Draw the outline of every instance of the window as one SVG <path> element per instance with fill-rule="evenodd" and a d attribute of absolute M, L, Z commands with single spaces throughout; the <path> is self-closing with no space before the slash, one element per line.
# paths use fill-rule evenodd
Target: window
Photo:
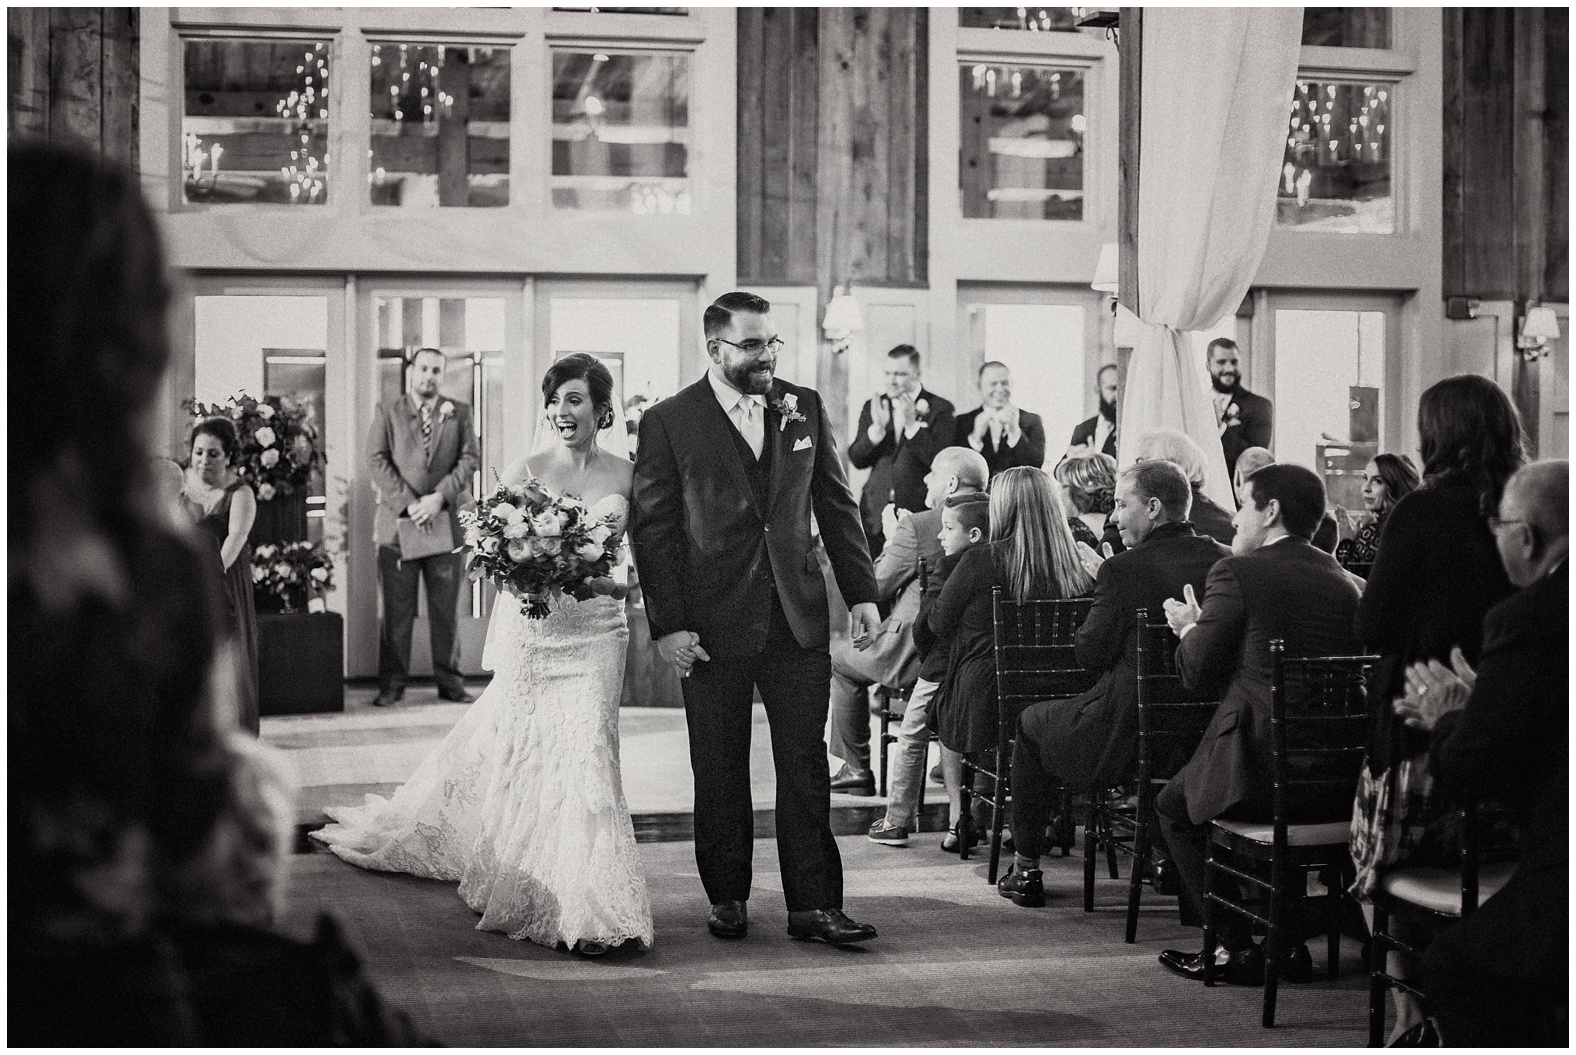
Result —
<path fill-rule="evenodd" d="M 960 8 L 960 27 L 965 28 L 977 28 L 1045 32 L 1076 32 L 1081 9 L 1063 8 L 986 7 L 982 8 Z"/>
<path fill-rule="evenodd" d="M 510 49 L 506 48 L 389 43 L 373 43 L 370 65 L 371 135 L 368 178 L 371 204 L 416 208 L 446 206 L 501 207 L 509 202 Z"/>
<path fill-rule="evenodd" d="M 1288 127 L 1285 156 L 1278 188 L 1277 225 L 1340 233 L 1394 233 L 1395 210 L 1392 192 L 1391 111 L 1393 84 L 1299 80 L 1294 91 Z"/>
<path fill-rule="evenodd" d="M 324 205 L 329 194 L 328 89 L 331 50 L 327 40 L 186 39 L 184 43 L 184 104 L 182 124 L 182 179 L 186 202 Z"/>
<path fill-rule="evenodd" d="M 688 9 L 679 7 L 554 7 L 553 11 L 564 12 L 582 12 L 596 14 L 635 14 L 677 16 L 683 16 L 688 14 Z"/>
<path fill-rule="evenodd" d="M 1391 47 L 1391 9 L 1383 7 L 1317 8 L 1304 8 L 1302 44 L 1333 47 L 1387 49 Z"/>
<path fill-rule="evenodd" d="M 692 209 L 689 173 L 691 69 L 688 53 L 614 53 L 556 49 L 553 54 L 552 151 L 552 201 L 555 208 L 686 214 Z"/>
<path fill-rule="evenodd" d="M 968 62 L 960 67 L 960 187 L 964 217 L 1079 221 L 1083 219 L 1085 104 L 1085 76 L 1080 69 Z"/>

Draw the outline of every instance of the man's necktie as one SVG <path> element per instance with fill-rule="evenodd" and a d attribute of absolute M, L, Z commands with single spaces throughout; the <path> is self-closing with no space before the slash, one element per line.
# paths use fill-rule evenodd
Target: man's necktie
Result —
<path fill-rule="evenodd" d="M 420 409 L 420 429 L 422 436 L 424 448 L 424 453 L 430 456 L 431 450 L 432 418 L 431 408 L 423 403 Z"/>
<path fill-rule="evenodd" d="M 741 434 L 750 447 L 755 457 L 760 459 L 764 444 L 764 423 L 757 404 L 752 398 L 744 397 L 736 403 L 732 417 Z"/>

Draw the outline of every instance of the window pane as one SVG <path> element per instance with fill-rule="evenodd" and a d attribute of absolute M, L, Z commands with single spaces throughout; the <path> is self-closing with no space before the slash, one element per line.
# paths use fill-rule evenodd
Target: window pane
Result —
<path fill-rule="evenodd" d="M 679 7 L 555 7 L 553 11 L 623 14 L 643 14 L 677 16 L 687 15 L 689 9 Z"/>
<path fill-rule="evenodd" d="M 1298 81 L 1293 99 L 1279 189 L 1277 224 L 1338 233 L 1394 233 L 1394 205 L 1391 183 L 1391 139 L 1389 108 L 1394 85 Z"/>
<path fill-rule="evenodd" d="M 1391 9 L 1383 7 L 1361 8 L 1310 8 L 1304 10 L 1302 44 L 1339 47 L 1388 49 L 1391 45 Z"/>
<path fill-rule="evenodd" d="M 509 101 L 510 49 L 500 48 L 384 43 L 373 45 L 370 70 L 371 144 L 368 179 L 372 204 L 422 208 L 442 206 L 498 207 L 509 204 Z"/>
<path fill-rule="evenodd" d="M 1012 8 L 985 7 L 985 8 L 960 8 L 960 26 L 966 28 L 980 28 L 1034 31 L 1076 32 L 1080 8 Z"/>
<path fill-rule="evenodd" d="M 1082 220 L 1084 176 L 1084 76 L 1081 71 L 1037 66 L 967 64 L 960 67 L 961 121 L 960 182 L 964 217 Z"/>
<path fill-rule="evenodd" d="M 630 211 L 637 213 L 689 213 L 692 204 L 688 168 L 689 144 L 690 57 L 686 54 L 646 54 L 556 50 L 553 55 L 552 199 L 556 208 Z"/>
<path fill-rule="evenodd" d="M 184 44 L 183 174 L 184 196 L 187 202 L 237 203 L 324 204 L 328 195 L 328 84 L 330 52 L 328 40 L 281 41 L 277 40 L 187 39 Z"/>
<path fill-rule="evenodd" d="M 1351 386 L 1382 389 L 1385 367 L 1385 313 L 1378 311 L 1276 309 L 1274 314 L 1275 338 L 1275 407 L 1274 452 L 1276 459 L 1318 470 L 1317 448 L 1327 437 L 1351 438 Z"/>

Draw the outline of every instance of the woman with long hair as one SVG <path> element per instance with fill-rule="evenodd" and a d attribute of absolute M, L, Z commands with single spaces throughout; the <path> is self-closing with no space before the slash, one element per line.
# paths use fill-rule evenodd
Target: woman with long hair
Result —
<path fill-rule="evenodd" d="M 1336 557 L 1344 564 L 1372 564 L 1385 521 L 1396 504 L 1420 485 L 1421 479 L 1410 457 L 1404 454 L 1380 453 L 1365 466 L 1362 501 L 1371 519 L 1360 528 L 1354 538 L 1341 540 L 1337 547 Z"/>
<path fill-rule="evenodd" d="M 1051 477 L 1038 468 L 1020 466 L 1007 469 L 993 477 L 990 484 L 990 542 L 967 551 L 949 576 L 927 621 L 937 637 L 953 639 L 947 669 L 932 712 L 943 749 L 943 775 L 952 807 L 952 830 L 942 848 L 953 852 L 969 837 L 966 818 L 961 817 L 962 756 L 994 749 L 997 737 L 997 706 L 994 675 L 992 591 L 999 585 L 1012 600 L 1057 599 L 1086 595 L 1093 589 L 1093 580 L 1079 560 L 1065 510 Z"/>
<path fill-rule="evenodd" d="M 1369 681 L 1370 737 L 1354 808 L 1351 849 L 1357 870 L 1352 892 L 1366 904 L 1381 870 L 1403 860 L 1450 860 L 1455 852 L 1451 818 L 1434 795 L 1428 768 L 1428 734 L 1408 728 L 1392 709 L 1392 699 L 1404 694 L 1404 671 L 1411 663 L 1433 659 L 1448 664 L 1451 648 L 1459 646 L 1471 664 L 1477 662 L 1486 611 L 1513 592 L 1488 525 L 1508 479 L 1526 460 L 1522 421 L 1508 396 L 1492 382 L 1477 375 L 1459 375 L 1436 383 L 1423 393 L 1417 415 L 1423 466 L 1422 484 L 1390 509 L 1358 611 L 1356 632 L 1367 648 L 1381 657 Z M 1398 993 L 1396 1037 L 1421 1020 L 1416 1002 Z"/>

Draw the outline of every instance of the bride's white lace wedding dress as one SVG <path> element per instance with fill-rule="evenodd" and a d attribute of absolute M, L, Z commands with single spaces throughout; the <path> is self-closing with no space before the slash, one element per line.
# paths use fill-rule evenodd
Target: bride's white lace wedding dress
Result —
<path fill-rule="evenodd" d="M 637 941 L 646 949 L 654 942 L 652 917 L 619 770 L 618 718 L 628 630 L 622 601 L 600 596 L 587 601 L 555 600 L 546 619 L 527 619 L 512 595 L 498 594 L 484 662 L 495 670 L 492 682 L 440 744 L 388 801 L 370 794 L 365 806 L 326 810 L 335 823 L 312 835 L 344 860 L 361 867 L 459 882 L 459 896 L 482 917 L 476 926 L 545 945 Z M 612 495 L 594 508 L 604 512 L 606 502 L 627 518 L 627 501 Z"/>

